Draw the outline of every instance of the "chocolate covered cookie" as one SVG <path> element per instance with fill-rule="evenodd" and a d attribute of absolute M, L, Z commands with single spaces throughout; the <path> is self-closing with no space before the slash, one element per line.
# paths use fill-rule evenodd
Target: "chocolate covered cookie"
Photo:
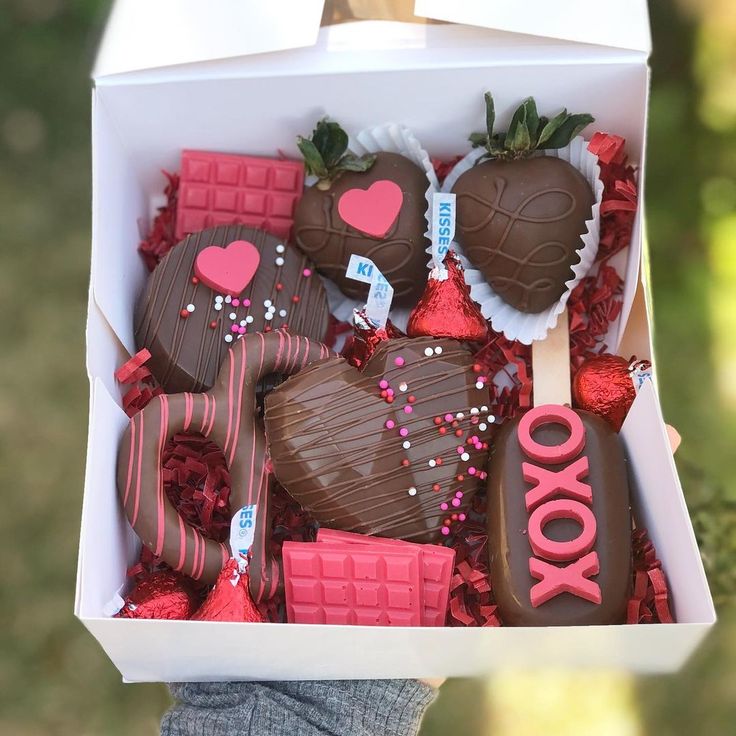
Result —
<path fill-rule="evenodd" d="M 150 369 L 166 392 L 201 391 L 213 386 L 226 352 L 242 335 L 284 327 L 292 333 L 322 341 L 327 331 L 329 315 L 324 289 L 308 258 L 286 242 L 261 230 L 239 226 L 221 226 L 189 235 L 165 256 L 151 275 L 137 307 L 135 319 L 135 340 L 138 348 L 146 348 L 151 352 Z"/>
<path fill-rule="evenodd" d="M 425 234 L 426 191 L 429 185 L 425 172 L 408 158 L 396 153 L 380 152 L 358 158 L 347 152 L 348 136 L 336 123 L 320 121 L 310 140 L 299 138 L 299 146 L 304 155 L 308 173 L 318 176 L 318 183 L 306 189 L 296 208 L 294 223 L 295 240 L 298 247 L 312 259 L 320 272 L 335 283 L 345 295 L 353 299 L 365 300 L 369 286 L 346 278 L 346 267 L 352 254 L 368 257 L 374 262 L 394 288 L 393 304 L 400 307 L 412 307 L 423 291 L 426 275 Z"/>
<path fill-rule="evenodd" d="M 564 111 L 550 120 L 538 116 L 533 98 L 526 99 L 513 116 L 507 133 L 493 133 L 495 115 L 492 97 L 487 93 L 487 132 L 471 136 L 472 143 L 487 148 L 487 154 L 471 169 L 460 176 L 452 189 L 457 196 L 457 238 L 470 262 L 483 273 L 488 283 L 503 300 L 522 312 L 539 313 L 555 303 L 565 291 L 565 282 L 574 276 L 571 267 L 580 260 L 577 251 L 582 245 L 580 237 L 587 229 L 586 220 L 590 219 L 594 196 L 586 179 L 569 163 L 553 156 L 532 156 L 535 151 L 565 147 L 593 118 L 587 114 L 571 115 Z"/>
<path fill-rule="evenodd" d="M 264 419 L 275 476 L 285 489 L 323 525 L 343 530 L 420 542 L 438 542 L 449 532 L 449 523 L 467 510 L 473 495 L 483 482 L 493 419 L 488 416 L 489 391 L 474 369 L 473 352 L 454 340 L 422 337 L 380 341 L 361 373 L 344 359 L 338 357 L 313 364 L 275 389 L 266 397 Z"/>

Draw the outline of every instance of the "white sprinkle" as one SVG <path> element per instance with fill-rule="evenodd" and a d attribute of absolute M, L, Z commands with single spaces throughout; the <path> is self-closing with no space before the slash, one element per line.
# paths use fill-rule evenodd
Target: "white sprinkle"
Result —
<path fill-rule="evenodd" d="M 233 321 L 236 320 L 237 316 L 238 315 L 234 312 L 231 312 L 229 315 L 229 319 Z"/>
<path fill-rule="evenodd" d="M 483 382 L 479 381 L 475 384 L 476 389 L 480 390 L 483 389 L 484 385 Z"/>
<path fill-rule="evenodd" d="M 476 415 L 479 414 L 479 409 L 476 407 L 472 407 L 470 410 L 470 414 L 472 415 Z"/>
<path fill-rule="evenodd" d="M 219 295 L 218 294 L 215 298 L 215 302 L 221 304 L 223 301 L 223 296 Z"/>
<path fill-rule="evenodd" d="M 433 468 L 436 466 L 436 462 L 434 459 L 430 459 L 428 462 L 428 466 Z"/>
<path fill-rule="evenodd" d="M 413 486 L 408 489 L 408 494 L 411 496 L 415 496 L 417 492 L 417 489 Z"/>
<path fill-rule="evenodd" d="M 282 308 L 282 309 L 279 310 L 279 316 L 283 318 L 287 316 L 287 310 Z"/>
<path fill-rule="evenodd" d="M 439 346 L 434 348 L 434 352 L 437 356 L 438 355 L 442 354 L 443 350 L 442 347 Z"/>
<path fill-rule="evenodd" d="M 187 312 L 192 313 L 195 311 L 195 305 L 191 303 L 186 306 L 186 308 Z"/>
<path fill-rule="evenodd" d="M 281 254 L 285 252 L 285 246 L 282 244 L 278 244 L 275 249 L 277 253 Z"/>
<path fill-rule="evenodd" d="M 404 382 L 403 382 L 399 384 L 399 389 L 402 393 L 403 392 L 407 391 L 408 387 L 408 385 Z"/>
<path fill-rule="evenodd" d="M 484 405 L 480 407 L 481 412 L 488 412 L 488 407 Z"/>
<path fill-rule="evenodd" d="M 231 295 L 227 295 L 224 300 L 226 304 L 227 303 L 229 303 L 233 300 L 232 299 Z"/>
<path fill-rule="evenodd" d="M 267 308 L 272 306 L 272 302 L 270 299 L 266 299 L 263 303 L 264 307 L 266 307 Z"/>
<path fill-rule="evenodd" d="M 481 431 L 485 431 L 487 428 L 487 424 L 485 423 L 480 423 L 478 426 L 479 430 Z"/>
<path fill-rule="evenodd" d="M 245 319 L 246 324 L 250 324 L 254 321 L 254 317 L 250 315 L 248 315 Z"/>
<path fill-rule="evenodd" d="M 226 334 L 224 340 L 229 343 L 233 341 L 233 337 L 232 334 Z"/>
<path fill-rule="evenodd" d="M 467 452 L 463 452 L 460 457 L 462 461 L 468 461 L 470 457 L 468 453 Z"/>
<path fill-rule="evenodd" d="M 218 303 L 215 303 L 214 308 L 217 312 L 218 311 L 222 310 L 222 303 Z"/>
<path fill-rule="evenodd" d="M 492 423 L 494 423 L 496 420 L 495 416 L 491 414 L 489 414 L 487 418 L 488 421 Z"/>
<path fill-rule="evenodd" d="M 270 321 L 273 319 L 273 313 L 269 312 L 267 312 L 264 316 L 265 320 Z"/>
<path fill-rule="evenodd" d="M 284 258 L 280 256 L 277 256 L 275 260 L 275 265 L 279 267 L 284 265 Z"/>
<path fill-rule="evenodd" d="M 276 309 L 273 305 L 271 306 L 269 306 L 267 310 L 268 313 L 275 313 Z"/>
<path fill-rule="evenodd" d="M 463 412 L 457 412 L 456 415 L 456 419 L 461 420 L 463 419 L 465 415 L 464 414 Z"/>
<path fill-rule="evenodd" d="M 408 449 L 412 446 L 411 445 L 410 441 L 407 440 L 402 443 L 403 450 L 404 449 Z"/>
<path fill-rule="evenodd" d="M 430 357 L 433 355 L 433 351 L 431 347 L 427 347 L 424 351 L 424 353 L 426 357 Z"/>
<path fill-rule="evenodd" d="M 242 320 L 241 320 L 239 324 L 241 327 L 245 327 L 247 325 L 247 321 L 244 319 Z"/>

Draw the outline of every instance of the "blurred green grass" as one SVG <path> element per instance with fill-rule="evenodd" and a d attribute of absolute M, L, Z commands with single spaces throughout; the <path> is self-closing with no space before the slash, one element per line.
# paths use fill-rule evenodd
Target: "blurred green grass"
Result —
<path fill-rule="evenodd" d="M 89 70 L 107 4 L 102 0 L 3 0 L 0 10 L 0 315 L 0 439 L 0 468 L 5 479 L 0 522 L 0 652 L 0 734 L 153 734 L 169 698 L 160 685 L 123 686 L 116 671 L 72 614 L 75 569 L 85 447 L 87 386 L 84 376 L 83 333 L 89 262 Z M 677 460 L 722 621 L 683 673 L 671 678 L 639 678 L 634 691 L 646 734 L 726 734 L 736 722 L 736 616 L 733 605 L 734 564 L 736 560 L 736 428 L 734 315 L 727 314 L 736 253 L 733 231 L 723 224 L 736 207 L 736 124 L 714 103 L 703 113 L 703 99 L 710 99 L 708 64 L 721 64 L 729 46 L 721 25 L 712 49 L 703 15 L 684 13 L 674 2 L 652 3 L 655 44 L 647 196 L 655 307 L 656 349 L 665 415 L 684 435 Z M 485 685 L 477 681 L 448 682 L 426 720 L 425 733 L 479 734 L 486 730 Z"/>

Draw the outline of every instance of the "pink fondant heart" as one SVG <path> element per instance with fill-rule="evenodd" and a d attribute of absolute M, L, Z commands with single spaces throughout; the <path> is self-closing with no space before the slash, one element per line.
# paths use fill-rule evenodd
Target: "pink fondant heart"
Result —
<path fill-rule="evenodd" d="M 338 211 L 340 216 L 347 224 L 360 231 L 376 237 L 384 237 L 397 218 L 403 202 L 403 193 L 401 189 L 395 182 L 388 180 L 378 180 L 365 190 L 356 188 L 348 190 L 342 194 L 338 202 Z"/>
<path fill-rule="evenodd" d="M 216 245 L 210 246 L 204 249 L 197 255 L 194 266 L 195 275 L 205 284 L 216 291 L 233 296 L 239 295 L 251 281 L 258 267 L 260 260 L 260 254 L 256 246 L 244 239 L 232 242 L 224 248 Z"/>

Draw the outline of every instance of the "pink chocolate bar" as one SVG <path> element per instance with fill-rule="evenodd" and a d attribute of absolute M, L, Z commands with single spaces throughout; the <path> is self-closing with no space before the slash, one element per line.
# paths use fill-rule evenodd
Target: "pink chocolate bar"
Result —
<path fill-rule="evenodd" d="M 302 162 L 240 155 L 184 150 L 181 159 L 180 186 L 177 205 L 176 236 L 179 240 L 189 233 L 220 225 L 237 224 L 260 228 L 286 240 L 291 230 L 295 205 L 303 190 L 304 178 L 304 167 Z"/>
<path fill-rule="evenodd" d="M 378 626 L 421 626 L 422 593 L 421 552 L 419 545 L 412 545 L 405 549 L 381 548 L 368 550 L 359 545 L 337 543 L 285 542 L 283 546 L 283 558 L 287 619 L 291 623 L 332 624 Z"/>
<path fill-rule="evenodd" d="M 375 548 L 377 546 L 384 548 L 390 547 L 394 549 L 409 546 L 419 546 L 422 552 L 423 595 L 422 626 L 444 626 L 449 595 L 449 587 L 453 572 L 455 551 L 443 546 L 431 544 L 416 545 L 409 542 L 358 534 L 320 527 L 316 542 L 370 545 Z"/>

